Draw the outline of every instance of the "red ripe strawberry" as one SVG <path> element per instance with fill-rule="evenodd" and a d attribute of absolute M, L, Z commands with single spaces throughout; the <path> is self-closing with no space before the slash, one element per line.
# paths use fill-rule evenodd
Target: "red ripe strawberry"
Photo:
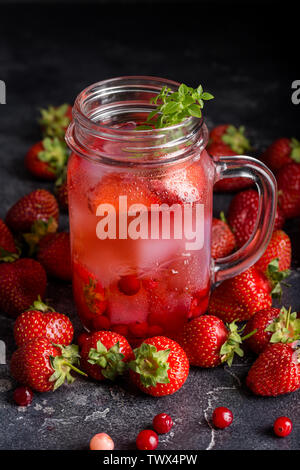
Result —
<path fill-rule="evenodd" d="M 272 171 L 276 171 L 286 164 L 290 163 L 294 161 L 300 164 L 300 142 L 293 138 L 292 139 L 286 138 L 279 138 L 272 143 L 266 150 L 263 154 L 261 158 L 269 167 Z"/>
<path fill-rule="evenodd" d="M 229 124 L 216 126 L 210 133 L 210 142 L 218 144 L 224 144 L 228 146 L 236 154 L 242 154 L 246 151 L 251 150 L 251 146 L 248 139 L 244 136 L 245 130 L 244 125 L 237 128 L 234 126 Z"/>
<path fill-rule="evenodd" d="M 268 245 L 266 250 L 259 260 L 256 262 L 255 266 L 264 273 L 266 273 L 269 265 L 274 259 L 278 259 L 278 267 L 279 271 L 285 271 L 289 269 L 291 265 L 291 242 L 289 237 L 284 231 L 280 230 L 273 231 L 273 233 L 270 241 Z"/>
<path fill-rule="evenodd" d="M 49 275 L 60 279 L 69 281 L 72 277 L 71 268 L 70 239 L 69 232 L 61 232 L 59 233 L 50 233 L 43 237 L 39 243 L 38 248 L 37 259 L 43 266 Z"/>
<path fill-rule="evenodd" d="M 51 218 L 58 222 L 58 215 L 59 215 L 57 202 L 54 196 L 46 190 L 42 189 L 38 189 L 24 196 L 11 207 L 6 216 L 6 222 L 10 229 L 15 232 L 30 232 L 35 221 L 40 220 L 47 222 Z"/>
<path fill-rule="evenodd" d="M 100 182 L 91 190 L 88 195 L 89 207 L 92 213 L 95 214 L 99 204 L 112 204 L 118 213 L 119 207 L 119 195 L 127 196 L 127 205 L 128 209 L 132 204 L 143 204 L 150 209 L 151 204 L 159 203 L 159 198 L 149 190 L 147 180 L 141 177 L 137 178 L 123 174 L 111 173 L 111 174 L 104 176 Z"/>
<path fill-rule="evenodd" d="M 46 289 L 47 280 L 45 271 L 41 264 L 32 259 L 24 258 L 11 262 L 7 262 L 0 265 L 0 310 L 6 313 L 10 316 L 15 317 L 30 307 L 35 300 L 40 296 L 43 297 Z"/>
<path fill-rule="evenodd" d="M 68 156 L 68 151 L 65 143 L 56 138 L 51 139 L 48 137 L 32 146 L 25 157 L 25 165 L 29 172 L 39 179 L 50 180 L 56 180 L 57 175 L 66 164 Z"/>
<path fill-rule="evenodd" d="M 157 336 L 145 340 L 140 347 L 134 350 L 135 359 L 129 363 L 130 371 L 130 377 L 140 390 L 152 396 L 163 396 L 172 394 L 179 390 L 185 382 L 188 376 L 189 370 L 189 362 L 185 352 L 176 342 L 163 336 Z"/>
<path fill-rule="evenodd" d="M 50 137 L 56 137 L 60 139 L 64 139 L 65 132 L 72 119 L 72 108 L 69 104 L 64 104 L 57 107 L 50 106 L 46 109 L 41 109 L 41 117 L 39 120 L 39 124 L 41 125 L 44 135 Z"/>
<path fill-rule="evenodd" d="M 245 330 L 245 335 L 255 330 L 256 330 L 255 334 L 248 338 L 245 342 L 255 353 L 259 354 L 271 343 L 281 342 L 287 344 L 300 339 L 300 319 L 297 318 L 297 312 L 291 313 L 291 309 L 287 310 L 282 306 L 282 309 L 274 308 L 258 311 L 247 323 Z"/>
<path fill-rule="evenodd" d="M 15 351 L 12 356 L 10 367 L 13 378 L 20 383 L 29 387 L 39 392 L 46 392 L 51 390 L 55 390 L 66 381 L 71 384 L 75 379 L 70 373 L 72 369 L 79 373 L 84 374 L 74 366 L 79 360 L 78 346 L 70 345 L 65 347 L 58 345 L 54 346 L 49 339 L 40 337 L 24 344 Z"/>
<path fill-rule="evenodd" d="M 69 318 L 65 315 L 54 311 L 54 309 L 48 306 L 39 299 L 38 298 L 29 309 L 17 317 L 14 326 L 14 336 L 17 347 L 37 337 L 46 337 L 53 343 L 63 345 L 69 345 L 72 341 L 74 332 L 72 324 Z"/>
<path fill-rule="evenodd" d="M 206 150 L 214 157 L 229 156 L 235 156 L 246 152 L 251 149 L 250 143 L 244 134 L 244 127 L 242 126 L 238 129 L 231 125 L 220 125 L 213 129 L 210 134 L 210 142 Z M 253 181 L 249 178 L 240 177 L 236 178 L 225 178 L 217 182 L 214 186 L 214 191 L 235 191 L 249 187 L 253 185 Z"/>
<path fill-rule="evenodd" d="M 126 363 L 134 358 L 133 352 L 126 338 L 117 333 L 109 331 L 100 331 L 90 334 L 89 336 L 82 345 L 81 354 L 81 367 L 87 372 L 89 376 L 97 380 L 102 380 L 107 379 L 114 380 L 118 375 L 122 375 L 126 369 Z"/>
<path fill-rule="evenodd" d="M 227 219 L 228 219 L 228 223 L 234 234 L 236 239 L 237 247 L 240 247 L 247 242 L 254 229 L 257 216 L 259 201 L 259 197 L 257 191 L 253 189 L 249 189 L 236 194 L 231 202 Z M 284 221 L 280 208 L 277 208 L 274 230 L 282 228 Z"/>
<path fill-rule="evenodd" d="M 247 385 L 255 395 L 270 396 L 277 396 L 295 391 L 300 388 L 300 374 L 299 353 L 299 349 L 294 349 L 289 345 L 281 343 L 271 344 L 262 352 L 249 371 L 246 381 Z"/>
<path fill-rule="evenodd" d="M 212 258 L 216 259 L 219 258 L 224 257 L 228 255 L 234 250 L 235 246 L 235 237 L 228 225 L 224 220 L 213 218 L 212 225 L 212 233 L 211 254 Z"/>
<path fill-rule="evenodd" d="M 235 320 L 240 321 L 248 320 L 259 310 L 270 308 L 272 304 L 271 289 L 270 282 L 265 275 L 253 266 L 244 272 L 233 278 L 226 280 L 215 289 L 212 293 L 208 309 L 209 314 L 214 315 L 229 323 Z"/>
<path fill-rule="evenodd" d="M 286 218 L 296 217 L 300 216 L 300 164 L 296 163 L 290 163 L 285 165 L 279 170 L 277 175 L 278 189 L 278 202 Z"/>
<path fill-rule="evenodd" d="M 203 315 L 192 320 L 185 325 L 182 335 L 179 340 L 179 342 L 185 351 L 191 365 L 203 367 L 213 367 L 217 366 L 223 362 L 227 362 L 231 366 L 233 359 L 235 353 L 243 357 L 243 352 L 240 347 L 242 340 L 238 332 L 237 325 L 233 322 L 227 327 L 221 319 L 211 315 Z"/>
<path fill-rule="evenodd" d="M 94 329 L 93 323 L 98 317 L 104 313 L 107 307 L 107 303 L 106 292 L 102 285 L 93 273 L 88 270 L 85 266 L 78 262 L 74 262 L 73 267 L 73 289 L 74 295 L 79 312 L 82 316 L 83 323 L 88 322 L 92 323 L 88 326 Z"/>
<path fill-rule="evenodd" d="M 8 228 L 2 219 L 0 219 L 0 256 L 2 257 L 2 255 L 1 251 L 3 250 L 6 252 L 12 253 L 16 253 L 17 251 L 13 236 Z"/>
<path fill-rule="evenodd" d="M 55 194 L 58 201 L 60 207 L 63 211 L 67 211 L 68 209 L 68 189 L 66 173 L 66 165 L 64 168 L 57 179 L 55 183 Z"/>

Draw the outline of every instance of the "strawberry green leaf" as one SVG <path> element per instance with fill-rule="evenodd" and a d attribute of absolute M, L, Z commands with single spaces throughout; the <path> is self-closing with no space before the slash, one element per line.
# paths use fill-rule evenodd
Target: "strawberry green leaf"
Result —
<path fill-rule="evenodd" d="M 227 145 L 235 152 L 238 154 L 242 154 L 247 151 L 252 149 L 249 141 L 245 136 L 244 134 L 245 130 L 244 126 L 240 126 L 237 130 L 236 126 L 230 125 L 222 137 L 222 141 Z"/>
<path fill-rule="evenodd" d="M 300 339 L 300 319 L 297 318 L 297 312 L 291 313 L 291 307 L 288 311 L 285 307 L 282 307 L 279 316 L 269 325 L 267 327 L 265 331 L 271 332 L 273 333 L 270 340 L 271 343 L 279 343 L 277 342 L 286 343 L 292 343 Z"/>
<path fill-rule="evenodd" d="M 300 163 L 300 143 L 297 139 L 293 138 L 291 140 L 291 152 L 290 156 L 295 162 Z"/>
<path fill-rule="evenodd" d="M 220 350 L 220 354 L 222 363 L 226 362 L 231 367 L 233 360 L 235 354 L 243 358 L 244 352 L 240 347 L 241 342 L 242 344 L 242 339 L 240 335 L 240 331 L 239 331 L 235 321 L 230 324 L 226 324 L 229 331 L 228 337 L 226 341 L 222 346 Z"/>
<path fill-rule="evenodd" d="M 276 258 L 269 263 L 266 273 L 266 275 L 270 282 L 272 287 L 271 294 L 273 298 L 278 298 L 280 299 L 282 295 L 282 285 L 284 285 L 288 286 L 288 284 L 284 283 L 283 280 L 290 275 L 290 270 L 279 271 L 279 260 L 280 259 Z"/>
<path fill-rule="evenodd" d="M 50 376 L 49 381 L 54 383 L 53 391 L 54 391 L 67 381 L 67 383 L 73 383 L 75 379 L 71 374 L 72 370 L 82 375 L 88 376 L 74 365 L 78 364 L 80 356 L 79 353 L 79 349 L 77 345 L 73 345 L 65 346 L 55 344 L 53 345 L 61 350 L 61 355 L 55 356 L 56 357 L 50 356 L 50 363 L 54 371 L 52 375 Z"/>
<path fill-rule="evenodd" d="M 12 253 L 8 251 L 1 247 L 0 248 L 0 261 L 3 262 L 12 262 L 16 261 L 19 257 L 19 253 Z"/>

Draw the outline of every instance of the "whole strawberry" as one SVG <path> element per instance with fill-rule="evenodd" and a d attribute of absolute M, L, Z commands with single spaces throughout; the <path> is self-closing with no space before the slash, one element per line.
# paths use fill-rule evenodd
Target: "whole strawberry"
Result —
<path fill-rule="evenodd" d="M 102 380 L 107 379 L 114 380 L 119 375 L 121 375 L 125 373 L 127 363 L 134 358 L 133 352 L 126 338 L 117 333 L 109 331 L 100 331 L 90 334 L 89 337 L 83 343 L 81 351 L 81 367 L 87 372 L 89 376 L 97 380 Z"/>
<path fill-rule="evenodd" d="M 293 162 L 300 163 L 300 142 L 293 138 L 279 138 L 272 143 L 266 150 L 261 157 L 262 159 L 272 171 L 276 172 L 278 170 L 286 164 Z"/>
<path fill-rule="evenodd" d="M 12 317 L 14 317 L 28 309 L 39 296 L 43 298 L 46 288 L 47 279 L 45 271 L 39 262 L 32 259 L 24 258 L 11 262 L 6 262 L 0 265 L 0 310 Z"/>
<path fill-rule="evenodd" d="M 235 239 L 234 235 L 225 220 L 213 218 L 212 225 L 212 233 L 211 252 L 211 256 L 215 259 L 227 256 L 234 250 L 235 246 Z"/>
<path fill-rule="evenodd" d="M 52 308 L 42 302 L 41 299 L 36 300 L 30 308 L 30 309 L 22 313 L 17 318 L 14 325 L 14 336 L 17 346 L 20 346 L 25 343 L 30 341 L 35 338 L 40 337 L 44 337 L 48 339 L 53 343 L 68 346 L 72 341 L 74 332 L 72 324 L 70 320 L 66 315 L 57 312 Z"/>
<path fill-rule="evenodd" d="M 44 267 L 48 275 L 55 277 L 59 279 L 68 281 L 72 278 L 71 265 L 70 242 L 70 237 L 68 232 L 61 232 L 57 233 L 50 233 L 42 238 L 38 245 L 37 252 L 37 259 Z"/>
<path fill-rule="evenodd" d="M 140 390 L 150 395 L 159 397 L 172 394 L 179 390 L 185 382 L 188 376 L 189 370 L 189 362 L 185 352 L 178 343 L 168 338 L 161 336 L 157 336 L 145 340 L 140 347 L 134 350 L 135 359 L 129 363 L 130 371 L 130 377 Z"/>
<path fill-rule="evenodd" d="M 266 273 L 269 265 L 274 259 L 278 259 L 278 267 L 279 271 L 284 271 L 288 270 L 291 266 L 291 242 L 289 236 L 282 230 L 275 230 L 272 235 L 271 239 L 268 245 L 266 250 L 259 260 L 255 264 L 255 266 L 264 273 Z"/>
<path fill-rule="evenodd" d="M 17 250 L 12 233 L 10 231 L 5 223 L 1 218 L 0 220 L 0 257 L 2 257 L 3 253 L 3 251 L 1 254 L 1 250 L 7 252 L 11 253 L 15 253 L 18 251 Z"/>
<path fill-rule="evenodd" d="M 25 158 L 25 165 L 29 172 L 36 177 L 45 180 L 55 180 L 59 173 L 66 164 L 68 157 L 68 151 L 65 143 L 56 138 L 52 139 L 48 137 L 37 143 L 30 148 Z"/>
<path fill-rule="evenodd" d="M 212 315 L 203 315 L 185 324 L 182 335 L 178 341 L 186 353 L 191 365 L 203 367 L 215 367 L 223 362 L 227 362 L 231 366 L 233 359 L 235 353 L 243 357 L 243 352 L 240 346 L 242 339 L 238 331 L 237 326 L 234 322 L 227 326 L 220 318 Z"/>
<path fill-rule="evenodd" d="M 251 367 L 246 380 L 246 384 L 252 391 L 255 395 L 270 396 L 277 396 L 295 391 L 300 388 L 300 374 L 299 349 L 294 349 L 289 345 L 281 343 L 276 343 L 268 345 Z"/>
<path fill-rule="evenodd" d="M 245 330 L 245 335 L 255 330 L 255 333 L 244 342 L 249 346 L 249 348 L 259 355 L 270 343 L 281 342 L 287 344 L 293 343 L 295 341 L 300 339 L 300 319 L 297 318 L 297 312 L 291 313 L 291 309 L 287 310 L 283 307 L 281 309 L 275 308 L 270 308 L 256 312 L 252 318 L 247 323 Z"/>
<path fill-rule="evenodd" d="M 296 217 L 300 216 L 300 163 L 290 163 L 285 165 L 279 170 L 277 176 L 278 190 L 278 202 L 286 218 Z"/>
<path fill-rule="evenodd" d="M 54 391 L 66 381 L 71 384 L 75 379 L 70 372 L 74 370 L 79 373 L 84 374 L 74 366 L 79 360 L 78 346 L 74 345 L 70 345 L 65 347 L 58 345 L 53 345 L 50 339 L 38 337 L 24 344 L 13 353 L 10 365 L 11 373 L 14 379 L 20 383 L 29 387 L 33 390 L 40 392 Z"/>
<path fill-rule="evenodd" d="M 57 202 L 54 196 L 49 191 L 42 189 L 38 189 L 24 196 L 13 205 L 7 213 L 5 221 L 9 228 L 14 232 L 30 232 L 35 221 L 40 220 L 47 222 L 51 218 L 58 222 L 58 216 L 59 214 Z"/>
<path fill-rule="evenodd" d="M 208 308 L 208 313 L 220 318 L 225 322 L 229 323 L 233 321 L 244 321 L 250 318 L 259 310 L 270 308 L 272 304 L 272 295 L 271 297 L 272 286 L 269 279 L 259 270 L 252 266 L 252 267 L 237 276 L 222 282 L 212 293 Z"/>
<path fill-rule="evenodd" d="M 249 189 L 236 194 L 232 200 L 230 205 L 227 220 L 228 218 L 228 223 L 232 230 L 235 236 L 237 245 L 239 248 L 247 242 L 255 228 L 259 204 L 259 196 L 256 190 L 252 189 Z M 284 217 L 281 210 L 278 206 L 277 208 L 274 229 L 281 229 L 284 223 Z"/>
<path fill-rule="evenodd" d="M 210 134 L 210 142 L 206 149 L 213 157 L 230 156 L 234 156 L 245 153 L 251 149 L 250 143 L 244 134 L 245 130 L 243 126 L 238 129 L 232 125 L 226 124 L 228 125 L 219 125 L 212 130 Z M 241 177 L 236 178 L 225 178 L 217 182 L 214 186 L 214 191 L 235 191 L 247 188 L 253 185 L 253 181 L 249 178 Z"/>
<path fill-rule="evenodd" d="M 62 140 L 64 137 L 67 128 L 72 119 L 72 110 L 71 106 L 67 104 L 62 105 L 57 107 L 50 106 L 46 109 L 41 109 L 41 118 L 39 119 L 39 123 L 42 129 L 44 135 L 50 137 L 56 137 Z"/>

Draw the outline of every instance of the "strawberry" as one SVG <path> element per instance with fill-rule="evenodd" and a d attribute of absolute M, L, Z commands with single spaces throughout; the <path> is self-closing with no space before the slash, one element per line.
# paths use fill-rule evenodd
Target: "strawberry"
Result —
<path fill-rule="evenodd" d="M 58 223 L 58 215 L 59 215 L 57 202 L 54 196 L 46 190 L 42 189 L 37 189 L 19 199 L 9 210 L 6 216 L 6 223 L 13 232 L 30 232 L 35 221 L 40 220 L 48 222 L 51 217 Z"/>
<path fill-rule="evenodd" d="M 251 149 L 250 143 L 244 134 L 245 128 L 242 126 L 238 129 L 231 125 L 221 125 L 214 128 L 210 133 L 210 141 L 207 150 L 212 157 L 231 156 L 235 156 L 246 152 Z M 236 178 L 225 178 L 217 182 L 214 186 L 214 191 L 235 191 L 249 187 L 253 185 L 253 181 L 249 178 L 241 177 Z"/>
<path fill-rule="evenodd" d="M 300 163 L 300 142 L 293 138 L 280 138 L 276 140 L 266 149 L 261 158 L 271 170 L 275 172 L 286 164 L 294 162 Z"/>
<path fill-rule="evenodd" d="M 230 204 L 228 215 L 228 222 L 236 238 L 237 247 L 239 248 L 247 242 L 253 231 L 256 223 L 259 201 L 259 196 L 256 190 L 252 189 L 248 189 L 235 195 Z M 277 207 L 274 230 L 282 228 L 284 222 L 284 218 L 281 209 Z"/>
<path fill-rule="evenodd" d="M 148 394 L 156 397 L 173 394 L 182 387 L 188 377 L 189 369 L 189 362 L 185 352 L 178 343 L 164 336 L 156 336 L 145 340 L 140 347 L 134 350 L 135 359 L 129 363 L 131 380 L 136 384 L 139 389 Z"/>
<path fill-rule="evenodd" d="M 128 209 L 132 204 L 143 204 L 148 208 L 150 208 L 151 204 L 159 203 L 158 197 L 149 190 L 146 179 L 139 177 L 134 178 L 129 175 L 115 173 L 111 173 L 104 176 L 100 182 L 100 183 L 90 190 L 88 196 L 88 204 L 92 213 L 95 214 L 98 206 L 101 204 L 112 204 L 118 213 L 119 207 L 119 196 L 127 196 L 127 205 Z"/>
<path fill-rule="evenodd" d="M 81 367 L 87 372 L 89 376 L 97 380 L 102 380 L 107 379 L 114 380 L 119 375 L 121 375 L 125 373 L 127 363 L 134 358 L 133 352 L 126 338 L 117 333 L 109 331 L 100 331 L 90 334 L 89 336 L 83 344 L 81 351 Z"/>
<path fill-rule="evenodd" d="M 242 339 L 238 331 L 237 326 L 234 322 L 227 326 L 220 318 L 212 315 L 203 315 L 186 323 L 179 341 L 185 351 L 191 365 L 203 367 L 215 367 L 224 362 L 228 362 L 231 366 L 233 359 L 235 352 L 240 356 L 244 356 L 240 346 Z"/>
<path fill-rule="evenodd" d="M 0 265 L 0 310 L 6 313 L 11 317 L 15 317 L 30 307 L 37 298 L 39 296 L 43 297 L 46 289 L 47 280 L 45 271 L 41 264 L 32 259 L 24 258 L 11 262 L 7 262 Z"/>
<path fill-rule="evenodd" d="M 41 125 L 44 135 L 50 137 L 56 137 L 60 139 L 63 139 L 67 128 L 70 123 L 72 119 L 72 108 L 69 104 L 64 104 L 57 107 L 50 106 L 46 109 L 41 109 L 41 117 L 39 120 L 39 124 Z"/>
<path fill-rule="evenodd" d="M 219 219 L 213 218 L 212 223 L 212 233 L 211 254 L 212 258 L 216 259 L 224 257 L 230 254 L 234 250 L 235 246 L 235 237 L 228 225 L 224 219 Z M 225 217 L 222 215 L 221 213 L 221 217 Z"/>
<path fill-rule="evenodd" d="M 278 202 L 286 218 L 296 217 L 300 216 L 300 163 L 290 163 L 285 165 L 279 170 L 277 176 L 278 190 Z"/>
<path fill-rule="evenodd" d="M 272 288 L 269 279 L 260 271 L 253 266 L 237 276 L 222 282 L 212 293 L 208 308 L 209 315 L 214 315 L 220 318 L 225 322 L 240 321 L 248 320 L 259 310 L 270 308 L 272 304 L 271 292 Z"/>
<path fill-rule="evenodd" d="M 52 308 L 42 302 L 40 298 L 34 302 L 30 309 L 22 313 L 17 318 L 14 325 L 14 336 L 17 347 L 37 337 L 46 337 L 53 343 L 68 346 L 72 341 L 74 332 L 72 324 L 69 318 L 65 315 L 57 312 Z"/>
<path fill-rule="evenodd" d="M 68 232 L 60 232 L 58 233 L 50 233 L 42 238 L 38 245 L 37 254 L 37 259 L 43 266 L 49 275 L 60 279 L 68 281 L 72 279 L 71 264 L 70 241 L 70 236 Z"/>
<path fill-rule="evenodd" d="M 57 179 L 55 183 L 55 194 L 60 207 L 63 211 L 67 211 L 68 209 L 68 189 L 66 173 L 66 167 L 64 167 Z"/>
<path fill-rule="evenodd" d="M 294 349 L 289 345 L 281 343 L 269 344 L 253 364 L 248 374 L 246 381 L 247 386 L 251 389 L 254 394 L 265 396 L 277 396 L 295 391 L 300 388 L 300 374 L 299 353 L 299 349 Z"/>
<path fill-rule="evenodd" d="M 1 218 L 0 220 L 0 255 L 2 258 L 3 252 L 3 251 L 11 253 L 17 253 L 17 250 L 13 236 L 9 229 L 5 223 Z"/>
<path fill-rule="evenodd" d="M 245 334 L 249 333 L 255 329 L 256 332 L 244 342 L 256 353 L 259 354 L 271 343 L 275 343 L 280 342 L 288 344 L 300 339 L 300 319 L 297 318 L 297 312 L 291 313 L 291 309 L 287 310 L 283 306 L 281 310 L 277 308 L 270 308 L 256 312 L 252 318 L 247 323 L 245 330 Z"/>
<path fill-rule="evenodd" d="M 93 273 L 88 270 L 86 266 L 76 261 L 73 263 L 73 289 L 74 295 L 79 312 L 82 316 L 83 323 L 87 321 L 91 323 L 90 327 L 93 328 L 93 322 L 107 310 L 107 299 L 106 292 L 100 282 Z"/>
<path fill-rule="evenodd" d="M 216 126 L 210 133 L 210 142 L 218 144 L 224 144 L 228 146 L 236 154 L 242 154 L 247 151 L 252 149 L 248 139 L 245 136 L 245 129 L 243 125 L 238 128 L 232 125 L 227 124 Z"/>
<path fill-rule="evenodd" d="M 289 269 L 291 265 L 291 242 L 289 237 L 284 231 L 280 230 L 275 230 L 272 235 L 271 239 L 268 245 L 266 250 L 259 260 L 255 264 L 255 266 L 264 273 L 266 273 L 269 265 L 274 259 L 278 259 L 278 267 L 279 271 L 285 271 Z"/>
<path fill-rule="evenodd" d="M 50 180 L 56 180 L 57 175 L 66 164 L 68 156 L 68 151 L 65 143 L 56 138 L 52 139 L 48 137 L 32 146 L 25 157 L 25 165 L 29 172 L 39 179 Z"/>
<path fill-rule="evenodd" d="M 24 344 L 15 351 L 12 356 L 10 367 L 13 378 L 20 383 L 29 387 L 34 390 L 41 392 L 53 391 L 63 384 L 66 379 L 68 383 L 72 383 L 75 379 L 70 373 L 72 369 L 81 374 L 86 375 L 74 366 L 79 360 L 78 346 L 74 345 L 65 346 L 57 345 L 53 345 L 51 341 L 46 338 L 40 337 L 32 340 Z"/>

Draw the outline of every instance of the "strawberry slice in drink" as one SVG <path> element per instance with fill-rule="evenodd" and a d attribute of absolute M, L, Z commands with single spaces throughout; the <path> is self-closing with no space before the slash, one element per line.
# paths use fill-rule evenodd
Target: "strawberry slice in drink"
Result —
<path fill-rule="evenodd" d="M 91 271 L 87 269 L 87 267 L 77 261 L 73 262 L 73 288 L 75 300 L 79 311 L 80 316 L 84 325 L 91 330 L 96 319 L 104 313 L 107 307 L 107 298 L 105 290 L 101 283 Z"/>

